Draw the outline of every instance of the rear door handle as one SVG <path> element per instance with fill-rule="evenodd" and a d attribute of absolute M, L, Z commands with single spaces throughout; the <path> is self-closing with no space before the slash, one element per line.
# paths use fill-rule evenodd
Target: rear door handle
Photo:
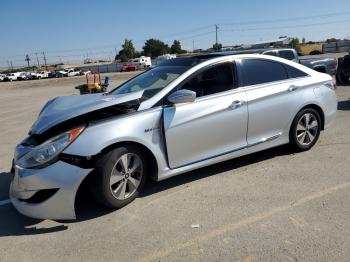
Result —
<path fill-rule="evenodd" d="M 290 87 L 289 85 L 288 91 L 291 92 L 297 90 L 299 87 L 300 86 L 292 85 Z"/>
<path fill-rule="evenodd" d="M 234 109 L 238 108 L 244 105 L 245 103 L 245 101 L 240 101 L 237 100 L 233 101 L 231 105 L 230 104 L 229 109 L 233 110 Z"/>

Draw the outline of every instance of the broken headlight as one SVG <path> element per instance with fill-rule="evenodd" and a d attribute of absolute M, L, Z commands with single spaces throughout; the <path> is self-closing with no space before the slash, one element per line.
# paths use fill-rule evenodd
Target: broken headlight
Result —
<path fill-rule="evenodd" d="M 69 145 L 75 140 L 84 129 L 86 127 L 82 126 L 84 127 L 80 127 L 72 129 L 54 137 L 39 145 L 33 148 L 33 150 L 29 152 L 20 158 L 16 163 L 19 167 L 24 168 L 31 168 L 38 167 L 49 164 L 51 161 L 55 160 L 58 155 Z"/>

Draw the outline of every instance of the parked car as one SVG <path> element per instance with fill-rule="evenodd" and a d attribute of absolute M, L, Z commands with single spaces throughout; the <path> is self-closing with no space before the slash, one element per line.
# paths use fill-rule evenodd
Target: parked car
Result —
<path fill-rule="evenodd" d="M 17 73 L 12 73 L 6 74 L 3 80 L 4 81 L 13 81 L 17 80 L 18 76 L 22 73 L 20 72 L 15 72 Z"/>
<path fill-rule="evenodd" d="M 66 69 L 57 71 L 57 77 L 65 77 L 76 76 L 81 75 L 81 71 L 77 68 L 69 68 L 71 69 Z"/>
<path fill-rule="evenodd" d="M 331 75 L 335 75 L 337 70 L 337 64 L 338 62 L 336 58 L 313 59 L 308 59 L 306 58 L 300 59 L 298 54 L 295 49 L 285 48 L 280 48 L 276 49 L 268 49 L 252 50 L 248 50 L 236 52 L 225 52 L 228 53 L 245 54 L 250 53 L 255 54 L 253 53 L 275 56 L 279 57 L 299 63 L 315 70 L 316 71 L 329 74 Z"/>
<path fill-rule="evenodd" d="M 24 72 L 20 73 L 20 74 L 17 78 L 17 80 L 26 80 L 30 79 L 30 74 L 27 72 Z"/>
<path fill-rule="evenodd" d="M 82 70 L 81 73 L 81 75 L 85 75 L 93 73 L 90 71 L 92 70 Z"/>
<path fill-rule="evenodd" d="M 43 71 L 34 71 L 36 72 L 31 72 L 30 74 L 30 78 L 33 79 L 37 79 L 48 78 L 48 76 L 49 72 Z"/>
<path fill-rule="evenodd" d="M 136 70 L 138 70 L 138 65 L 136 64 L 123 64 L 120 70 L 120 72 L 138 71 Z"/>
<path fill-rule="evenodd" d="M 320 131 L 331 126 L 337 111 L 336 86 L 331 76 L 318 72 L 299 64 L 277 57 L 262 55 L 238 55 L 226 56 L 218 54 L 178 58 L 166 61 L 122 84 L 107 94 L 94 94 L 82 96 L 65 96 L 52 99 L 44 106 L 32 127 L 27 138 L 16 147 L 14 163 L 15 174 L 11 185 L 10 196 L 12 203 L 20 213 L 36 218 L 71 219 L 76 218 L 74 205 L 77 192 L 82 184 L 89 185 L 97 201 L 112 208 L 121 208 L 135 199 L 144 186 L 147 177 L 158 181 L 212 164 L 288 143 L 297 151 L 309 150 L 318 141 Z"/>
<path fill-rule="evenodd" d="M 73 68 L 75 69 L 67 69 L 68 76 L 77 76 L 81 75 L 81 70 L 77 68 Z"/>
<path fill-rule="evenodd" d="M 4 74 L 0 74 L 0 81 L 3 81 L 6 75 Z"/>
<path fill-rule="evenodd" d="M 56 78 L 57 76 L 57 71 L 50 71 L 48 74 L 48 78 Z"/>

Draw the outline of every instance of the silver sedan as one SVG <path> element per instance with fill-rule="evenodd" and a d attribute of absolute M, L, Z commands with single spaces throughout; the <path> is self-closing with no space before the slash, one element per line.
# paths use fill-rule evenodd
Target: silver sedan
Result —
<path fill-rule="evenodd" d="M 337 106 L 334 82 L 329 75 L 317 72 L 294 62 L 275 57 L 262 55 L 233 55 L 213 54 L 179 58 L 166 61 L 119 86 L 109 93 L 54 98 L 45 105 L 31 129 L 28 137 L 16 147 L 14 162 L 15 175 L 11 185 L 11 201 L 19 212 L 34 218 L 75 219 L 75 200 L 78 190 L 84 181 L 88 184 L 92 193 L 101 204 L 118 209 L 136 199 L 148 178 L 158 181 L 202 167 L 269 148 L 289 143 L 297 151 L 309 150 L 317 141 L 322 130 L 330 126 L 335 117 Z"/>

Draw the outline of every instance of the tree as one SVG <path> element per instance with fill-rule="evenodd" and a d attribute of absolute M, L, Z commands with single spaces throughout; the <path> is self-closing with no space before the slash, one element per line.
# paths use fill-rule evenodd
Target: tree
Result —
<path fill-rule="evenodd" d="M 300 51 L 300 43 L 299 38 L 293 38 L 289 44 L 290 47 L 296 49 L 298 51 Z"/>
<path fill-rule="evenodd" d="M 143 47 L 144 54 L 147 56 L 150 56 L 151 58 L 155 58 L 159 56 L 170 52 L 170 49 L 168 45 L 167 45 L 163 42 L 157 39 L 153 39 L 153 38 L 146 41 L 144 46 Z"/>
<path fill-rule="evenodd" d="M 302 43 L 305 44 L 306 42 L 306 40 L 304 36 L 302 39 Z"/>
<path fill-rule="evenodd" d="M 176 54 L 181 54 L 187 51 L 183 50 L 182 50 L 180 41 L 176 40 L 174 40 L 173 45 L 172 43 L 170 50 L 171 48 L 171 53 Z"/>
<path fill-rule="evenodd" d="M 212 50 L 213 49 L 216 51 L 220 51 L 222 48 L 222 44 L 218 43 L 217 43 L 213 44 Z"/>
<path fill-rule="evenodd" d="M 300 43 L 299 38 L 292 38 L 292 39 L 289 45 L 293 48 L 296 48 L 299 44 Z"/>
<path fill-rule="evenodd" d="M 133 45 L 132 40 L 125 39 L 123 44 L 122 47 L 122 48 L 116 56 L 115 60 L 119 59 L 124 62 L 128 60 L 129 59 L 134 58 L 135 53 L 135 49 Z"/>

